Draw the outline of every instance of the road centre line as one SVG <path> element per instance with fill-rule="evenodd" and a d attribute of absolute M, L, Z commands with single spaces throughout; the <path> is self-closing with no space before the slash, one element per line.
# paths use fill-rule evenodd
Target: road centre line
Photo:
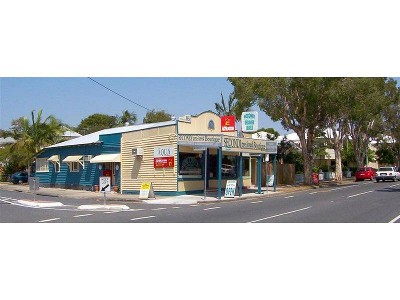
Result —
<path fill-rule="evenodd" d="M 171 207 L 174 209 L 180 209 L 182 207 Z"/>
<path fill-rule="evenodd" d="M 286 199 L 289 198 L 293 198 L 295 196 L 289 196 L 285 197 Z"/>
<path fill-rule="evenodd" d="M 348 198 L 350 198 L 358 196 L 369 193 L 374 192 L 374 190 L 370 191 L 369 191 L 357 194 L 348 196 Z"/>
<path fill-rule="evenodd" d="M 247 223 L 253 223 L 264 220 L 273 218 L 289 214 L 297 212 L 311 208 L 313 206 L 308 206 L 310 207 L 307 207 L 300 209 L 284 213 L 276 215 L 275 215 L 268 217 L 252 221 L 251 221 Z"/>
<path fill-rule="evenodd" d="M 132 219 L 131 218 L 132 221 L 144 219 L 153 218 L 157 216 L 146 216 L 144 217 L 140 217 Z"/>
<path fill-rule="evenodd" d="M 264 202 L 261 200 L 259 201 L 250 202 L 250 203 L 255 204 Z"/>
<path fill-rule="evenodd" d="M 77 215 L 72 217 L 76 218 L 88 216 L 94 215 L 92 214 L 84 214 L 82 215 Z"/>
<path fill-rule="evenodd" d="M 108 211 L 104 212 L 104 214 L 111 214 L 119 212 L 120 211 Z"/>
<path fill-rule="evenodd" d="M 312 192 L 308 194 L 310 194 L 310 195 L 318 193 L 319 192 Z"/>
<path fill-rule="evenodd" d="M 128 211 L 142 211 L 146 209 L 144 209 L 131 209 Z"/>
<path fill-rule="evenodd" d="M 154 211 L 163 210 L 168 209 L 166 208 L 157 208 L 153 209 L 150 209 Z"/>
<path fill-rule="evenodd" d="M 189 206 L 194 207 L 198 206 L 198 204 L 197 204 L 194 204 Z"/>
<path fill-rule="evenodd" d="M 38 221 L 40 223 L 44 222 L 48 222 L 58 220 L 61 218 L 52 218 L 54 219 L 50 219 Z"/>
<path fill-rule="evenodd" d="M 203 209 L 204 211 L 207 210 L 212 210 L 222 208 L 220 207 L 211 207 L 209 208 Z"/>
<path fill-rule="evenodd" d="M 398 216 L 392 220 L 388 222 L 390 223 L 394 223 L 398 220 L 400 219 L 400 215 Z"/>
<path fill-rule="evenodd" d="M 329 191 L 341 190 L 342 189 L 353 187 L 358 186 L 356 185 L 351 185 L 343 187 L 335 188 L 328 190 Z"/>

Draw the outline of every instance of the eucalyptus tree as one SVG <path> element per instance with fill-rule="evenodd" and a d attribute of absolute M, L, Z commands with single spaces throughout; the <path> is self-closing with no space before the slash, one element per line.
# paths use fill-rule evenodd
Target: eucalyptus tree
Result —
<path fill-rule="evenodd" d="M 352 99 L 346 92 L 346 84 L 347 78 L 331 78 L 331 83 L 329 91 L 329 100 L 324 102 L 325 108 L 327 113 L 326 126 L 327 127 L 326 136 L 328 145 L 334 149 L 335 157 L 335 180 L 340 181 L 343 179 L 342 172 L 342 154 L 344 141 L 348 134 L 349 110 L 352 105 Z"/>
<path fill-rule="evenodd" d="M 382 112 L 381 135 L 379 140 L 384 144 L 383 147 L 393 152 L 397 166 L 400 166 L 400 99 L 400 89 L 397 85 L 397 81 L 391 78 L 386 81 L 386 89 L 385 96 L 389 104 L 384 108 Z"/>
<path fill-rule="evenodd" d="M 365 77 L 361 78 L 351 77 L 342 82 L 342 92 L 347 97 L 349 102 L 348 111 L 348 134 L 351 139 L 358 168 L 364 166 L 366 158 L 368 154 L 369 144 L 372 139 L 378 135 L 379 131 L 381 118 L 381 114 L 385 106 L 389 106 L 389 99 L 385 95 L 385 78 L 381 77 Z"/>
<path fill-rule="evenodd" d="M 234 92 L 239 101 L 245 105 L 250 106 L 257 103 L 261 110 L 265 112 L 274 121 L 280 121 L 284 129 L 292 130 L 299 136 L 304 164 L 305 184 L 312 184 L 311 174 L 314 161 L 315 138 L 321 136 L 326 125 L 326 113 L 323 103 L 328 102 L 329 92 L 329 87 L 332 80 L 328 78 L 291 78 L 229 78 L 229 80 L 234 87 Z"/>
<path fill-rule="evenodd" d="M 157 111 L 153 109 L 153 110 L 147 112 L 144 118 L 143 119 L 143 123 L 154 123 L 167 121 L 171 120 L 172 116 L 172 115 L 163 110 L 161 110 Z"/>

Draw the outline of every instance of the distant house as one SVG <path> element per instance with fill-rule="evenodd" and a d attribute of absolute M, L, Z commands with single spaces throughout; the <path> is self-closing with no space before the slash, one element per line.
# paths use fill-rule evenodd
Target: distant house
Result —
<path fill-rule="evenodd" d="M 62 138 L 65 140 L 70 140 L 76 138 L 83 136 L 82 135 L 78 133 L 71 130 L 67 130 L 62 134 Z"/>
<path fill-rule="evenodd" d="M 14 144 L 16 142 L 15 139 L 14 139 L 11 137 L 8 137 L 4 138 L 0 138 L 0 148 L 4 148 L 7 145 Z"/>

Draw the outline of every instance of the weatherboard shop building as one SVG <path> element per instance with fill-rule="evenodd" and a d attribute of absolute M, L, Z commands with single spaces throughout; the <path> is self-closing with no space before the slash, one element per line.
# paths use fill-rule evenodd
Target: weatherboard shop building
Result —
<path fill-rule="evenodd" d="M 256 186 L 261 193 L 261 173 L 262 159 L 267 152 L 265 140 L 237 137 L 237 132 L 221 132 L 221 118 L 213 112 L 208 111 L 195 116 L 186 116 L 173 121 L 158 123 L 137 125 L 105 130 L 62 143 L 48 147 L 37 157 L 37 174 L 42 186 L 59 186 L 66 187 L 90 189 L 99 183 L 99 176 L 111 176 L 111 185 L 117 185 L 121 194 L 138 194 L 143 182 L 151 182 L 156 195 L 174 195 L 200 193 L 204 192 L 204 185 L 209 189 L 217 189 L 219 199 L 228 179 L 238 180 L 238 193 L 242 194 L 242 187 L 251 186 Z M 47 168 L 41 168 L 47 162 Z"/>

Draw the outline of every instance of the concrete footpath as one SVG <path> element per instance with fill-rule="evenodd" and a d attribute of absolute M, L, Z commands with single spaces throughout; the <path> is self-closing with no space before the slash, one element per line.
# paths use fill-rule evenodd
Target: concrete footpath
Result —
<path fill-rule="evenodd" d="M 351 184 L 355 179 L 347 178 L 340 183 L 333 181 L 324 181 L 320 182 L 319 186 L 289 185 L 278 186 L 275 193 L 272 187 L 262 187 L 262 194 L 258 194 L 256 189 L 244 189 L 241 198 L 237 195 L 233 198 L 228 198 L 222 197 L 222 200 L 217 199 L 217 190 L 208 191 L 205 199 L 203 194 L 171 196 L 158 196 L 156 192 L 156 199 L 140 200 L 138 195 L 129 195 L 112 192 L 106 195 L 107 202 L 111 201 L 115 203 L 109 205 L 108 209 L 127 209 L 127 206 L 121 203 L 132 203 L 136 202 L 140 203 L 157 204 L 193 204 L 226 201 L 248 200 L 268 196 L 272 197 L 276 195 L 292 193 L 298 191 L 310 189 L 325 188 L 334 186 Z M 84 199 L 97 201 L 103 197 L 103 193 L 89 191 L 55 188 L 47 188 L 41 187 L 36 192 L 37 197 L 42 196 L 54 197 L 54 201 L 41 201 L 19 200 L 26 201 L 22 204 L 38 207 L 44 207 L 59 206 L 64 204 L 57 200 L 58 197 L 77 199 Z M 13 185 L 15 184 L 0 182 L 0 190 L 16 191 L 31 194 L 35 193 L 29 190 L 29 185 L 23 184 Z M 87 205 L 82 205 L 82 209 L 88 209 Z"/>

